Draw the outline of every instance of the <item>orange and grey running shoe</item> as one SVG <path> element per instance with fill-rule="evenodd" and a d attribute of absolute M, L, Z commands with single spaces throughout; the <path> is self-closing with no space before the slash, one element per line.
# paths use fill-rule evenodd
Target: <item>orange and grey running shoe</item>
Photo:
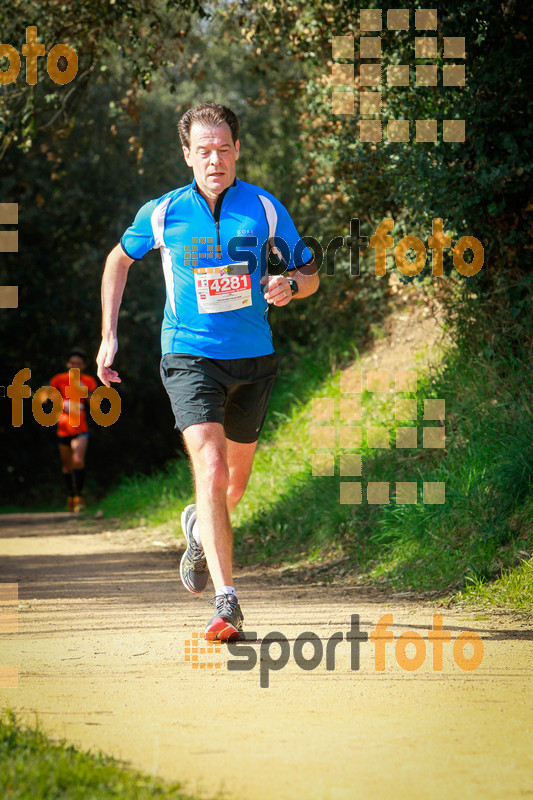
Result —
<path fill-rule="evenodd" d="M 192 531 L 196 518 L 196 509 L 194 504 L 186 507 L 181 516 L 181 525 L 187 544 L 186 550 L 182 557 L 180 564 L 180 575 L 183 585 L 189 592 L 197 594 L 201 593 L 205 588 L 208 582 L 210 575 L 203 547 L 196 542 Z"/>
<path fill-rule="evenodd" d="M 244 618 L 236 595 L 232 594 L 221 594 L 212 598 L 209 602 L 215 605 L 215 614 L 209 621 L 206 627 L 205 636 L 205 640 L 218 640 L 222 641 L 233 640 L 243 638 L 242 630 Z"/>

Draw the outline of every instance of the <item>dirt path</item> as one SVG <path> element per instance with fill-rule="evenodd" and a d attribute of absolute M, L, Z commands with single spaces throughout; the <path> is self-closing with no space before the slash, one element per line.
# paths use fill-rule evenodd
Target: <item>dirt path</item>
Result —
<path fill-rule="evenodd" d="M 85 523 L 62 514 L 0 517 L 0 587 L 15 582 L 19 589 L 19 632 L 0 634 L 0 666 L 18 666 L 19 688 L 0 688 L 0 703 L 32 723 L 37 715 L 43 730 L 123 759 L 146 772 L 185 781 L 190 789 L 212 795 L 219 789 L 240 800 L 388 798 L 521 798 L 533 795 L 533 634 L 531 620 L 502 614 L 437 608 L 392 597 L 386 602 L 355 589 L 284 585 L 281 576 L 240 571 L 237 578 L 248 630 L 257 631 L 260 640 L 275 629 L 289 639 L 290 657 L 284 670 L 269 672 L 270 687 L 260 688 L 260 666 L 265 676 L 268 660 L 259 661 L 251 671 L 227 671 L 230 654 L 198 655 L 199 664 L 220 663 L 221 668 L 195 668 L 185 657 L 185 641 L 202 629 L 210 610 L 203 597 L 187 596 L 176 577 L 181 549 L 174 539 L 139 530 L 107 532 L 100 522 Z M 375 671 L 373 642 L 360 642 L 360 670 L 351 670 L 351 644 L 345 640 L 336 645 L 336 670 L 326 671 L 326 641 L 336 632 L 349 632 L 351 614 L 359 614 L 362 633 L 372 631 L 383 614 L 393 613 L 394 643 L 385 645 L 385 672 Z M 426 638 L 435 612 L 441 613 L 454 641 L 461 630 L 475 631 L 484 643 L 484 659 L 475 671 L 462 671 L 454 662 L 451 642 L 443 645 L 443 672 L 432 670 L 432 647 Z M 427 657 L 418 671 L 408 672 L 395 662 L 395 641 L 405 631 L 418 631 L 426 641 Z M 315 632 L 324 645 L 324 658 L 314 671 L 300 670 L 293 656 L 294 639 L 306 630 Z M 258 641 L 250 646 L 262 659 L 278 659 L 281 645 Z M 304 658 L 312 657 L 310 643 L 301 651 Z M 474 649 L 468 644 L 463 653 L 469 658 Z"/>

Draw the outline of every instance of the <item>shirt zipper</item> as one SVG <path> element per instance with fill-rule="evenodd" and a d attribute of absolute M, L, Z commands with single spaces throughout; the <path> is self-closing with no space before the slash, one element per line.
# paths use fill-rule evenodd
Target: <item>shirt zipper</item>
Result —
<path fill-rule="evenodd" d="M 221 251 L 220 232 L 219 223 L 223 200 L 225 195 L 230 187 L 227 187 L 217 198 L 215 206 L 214 212 L 212 212 L 206 199 L 200 193 L 197 189 L 194 189 L 198 192 L 199 196 L 202 200 L 207 206 L 208 211 L 214 220 L 216 229 L 217 239 L 217 246 L 221 255 Z"/>
<path fill-rule="evenodd" d="M 228 186 L 218 197 L 216 203 L 213 215 L 215 222 L 216 229 L 217 235 L 217 246 L 221 255 L 220 231 L 219 227 L 219 223 L 222 205 L 223 199 L 229 188 Z"/>

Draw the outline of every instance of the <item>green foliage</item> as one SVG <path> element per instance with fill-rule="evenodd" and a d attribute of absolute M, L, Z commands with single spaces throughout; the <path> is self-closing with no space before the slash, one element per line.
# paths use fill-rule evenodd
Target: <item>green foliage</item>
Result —
<path fill-rule="evenodd" d="M 193 495 L 192 478 L 188 462 L 184 457 L 166 464 L 164 468 L 151 475 L 136 474 L 122 478 L 115 489 L 104 497 L 99 507 L 107 517 L 120 517 L 132 524 L 145 524 L 156 525 L 171 522 L 174 528 L 184 506 L 191 502 Z"/>
<path fill-rule="evenodd" d="M 173 171 L 176 150 L 171 107 L 162 105 L 145 126 L 146 139 L 153 141 L 159 125 L 164 131 L 157 141 L 166 148 L 166 160 L 145 177 L 139 164 L 135 121 L 114 112 L 122 96 L 121 84 L 102 80 L 88 89 L 82 116 L 75 121 L 72 135 L 62 140 L 51 134 L 31 156 L 12 151 L 11 169 L 0 177 L 0 193 L 4 199 L 19 202 L 20 253 L 2 259 L 2 283 L 20 285 L 20 308 L 3 312 L 0 322 L 1 339 L 12 343 L 2 365 L 2 384 L 9 385 L 14 374 L 25 365 L 33 371 L 30 383 L 33 390 L 49 382 L 52 375 L 64 369 L 68 347 L 81 344 L 89 354 L 88 372 L 94 375 L 100 330 L 100 283 L 105 255 L 114 246 L 140 206 L 147 199 L 168 190 L 168 174 Z M 89 448 L 89 472 L 108 487 L 119 467 L 132 472 L 142 467 L 148 471 L 175 453 L 178 441 L 167 436 L 173 424 L 168 401 L 161 390 L 159 375 L 159 331 L 165 288 L 156 253 L 131 267 L 131 284 L 126 290 L 119 332 L 120 352 L 116 362 L 124 380 L 119 388 L 122 398 L 122 413 L 117 423 L 109 428 L 93 427 L 94 436 Z M 3 419 L 2 438 L 11 457 L 5 467 L 11 468 L 1 489 L 11 498 L 22 489 L 27 503 L 36 503 L 27 487 L 58 473 L 58 458 L 53 429 L 44 429 L 33 420 L 27 400 L 23 426 L 14 430 L 8 417 Z M 166 422 L 165 432 L 152 423 L 155 418 Z M 138 430 L 146 431 L 139 441 Z M 155 146 L 146 153 L 152 157 Z"/>
<path fill-rule="evenodd" d="M 88 88 L 108 69 L 104 58 L 110 53 L 119 53 L 128 63 L 130 89 L 148 85 L 155 71 L 166 63 L 173 48 L 178 47 L 189 31 L 194 12 L 203 16 L 203 10 L 198 0 L 170 0 L 153 3 L 142 0 L 120 0 L 103 4 L 97 0 L 72 0 L 67 4 L 46 0 L 12 0 L 0 10 L 0 27 L 3 43 L 12 45 L 21 54 L 28 25 L 37 27 L 37 40 L 45 45 L 46 53 L 56 44 L 65 43 L 74 49 L 78 57 L 78 74 L 73 81 L 63 86 L 57 84 L 47 75 L 45 57 L 38 58 L 37 84 L 29 86 L 25 80 L 24 60 L 17 80 L 0 88 L 0 161 L 13 146 L 28 154 L 43 132 L 52 129 L 59 135 L 67 135 L 71 132 L 73 119 Z M 159 33 L 162 29 L 166 33 L 163 39 Z"/>
<path fill-rule="evenodd" d="M 458 596 L 458 600 L 480 604 L 507 606 L 523 611 L 529 612 L 533 611 L 533 559 L 528 559 L 525 551 L 523 557 L 518 559 L 518 565 L 514 568 L 503 569 L 502 576 L 493 582 L 477 575 L 472 576 L 467 586 Z"/>
<path fill-rule="evenodd" d="M 307 428 L 311 414 L 310 404 L 301 408 L 278 433 L 266 453 L 260 450 L 248 492 L 263 485 L 263 500 L 247 505 L 246 497 L 238 518 L 241 523 L 238 535 L 250 559 L 290 563 L 296 560 L 315 561 L 318 546 L 324 561 L 322 575 L 328 576 L 328 557 L 341 558 L 352 574 L 390 588 L 443 592 L 468 586 L 472 580 L 492 580 L 514 564 L 518 553 L 533 549 L 533 467 L 531 402 L 533 391 L 531 372 L 519 383 L 514 374 L 523 363 L 531 334 L 531 325 L 522 327 L 524 350 L 512 359 L 501 354 L 489 360 L 480 350 L 487 331 L 477 328 L 477 336 L 450 351 L 438 370 L 426 379 L 419 391 L 422 396 L 446 399 L 446 452 L 419 451 L 406 455 L 400 451 L 386 451 L 378 456 L 364 450 L 364 479 L 393 482 L 400 480 L 443 481 L 447 487 L 445 505 L 423 505 L 420 492 L 417 505 L 397 506 L 392 499 L 387 506 L 339 506 L 337 479 L 309 477 L 310 448 Z M 316 394 L 335 397 L 339 391 L 332 380 L 324 382 Z M 527 581 L 518 581 L 526 593 L 520 597 L 517 589 L 509 603 L 528 605 Z M 370 414 L 372 401 L 367 395 L 363 403 Z M 512 582 L 503 582 L 499 597 Z M 379 421 L 374 407 L 372 419 Z"/>
<path fill-rule="evenodd" d="M 154 91 L 152 96 L 142 89 L 154 70 L 162 70 L 169 50 L 178 54 L 195 17 L 184 13 L 197 3 L 175 2 L 154 4 L 120 1 L 114 4 L 76 2 L 66 6 L 53 3 L 27 5 L 17 4 L 2 32 L 12 43 L 24 39 L 25 25 L 34 23 L 47 46 L 65 39 L 77 50 L 80 60 L 79 76 L 67 87 L 49 86 L 46 75 L 30 88 L 19 78 L 16 84 L 1 87 L 0 106 L 5 154 L 0 181 L 0 199 L 19 204 L 19 254 L 4 254 L 0 263 L 1 284 L 19 286 L 19 309 L 2 311 L 0 326 L 2 341 L 11 343 L 3 358 L 0 382 L 6 386 L 24 365 L 32 370 L 31 385 L 33 392 L 64 368 L 67 349 L 81 344 L 89 354 L 88 372 L 94 374 L 100 327 L 100 283 L 104 259 L 143 202 L 188 179 L 186 167 L 176 164 L 175 107 L 169 92 Z M 156 253 L 131 268 L 136 288 L 127 287 L 119 331 L 121 351 L 116 363 L 123 373 L 121 418 L 113 427 L 94 428 L 88 456 L 90 490 L 96 495 L 115 480 L 119 471 L 151 470 L 176 453 L 179 442 L 166 434 L 173 425 L 172 415 L 159 380 L 159 330 L 164 298 L 164 281 Z M 3 462 L 2 497 L 32 507 L 43 500 L 63 503 L 54 430 L 36 425 L 27 400 L 22 428 L 13 429 L 8 412 L 0 422 L 0 432 L 8 459 Z M 141 97 L 152 103 L 143 116 Z M 152 424 L 154 419 L 162 420 L 166 430 Z M 25 132 L 25 119 L 32 127 L 31 137 Z M 163 40 L 159 34 L 159 25 L 166 32 Z"/>
<path fill-rule="evenodd" d="M 119 762 L 105 755 L 82 752 L 63 742 L 53 742 L 38 729 L 23 728 L 17 722 L 14 715 L 8 711 L 0 721 L 0 791 L 5 800 L 113 800 L 156 800 L 192 800 L 191 796 L 183 792 L 179 784 L 167 784 L 126 768 Z"/>
<path fill-rule="evenodd" d="M 90 355 L 88 371 L 94 374 L 100 329 L 100 283 L 104 260 L 142 203 L 190 180 L 190 172 L 183 161 L 175 126 L 181 110 L 206 99 L 230 103 L 242 114 L 243 157 L 239 160 L 239 175 L 245 180 L 260 180 L 262 170 L 273 173 L 267 187 L 288 202 L 290 198 L 283 171 L 291 162 L 294 149 L 283 144 L 282 132 L 294 130 L 291 113 L 283 101 L 262 93 L 256 105 L 246 100 L 258 94 L 259 78 L 248 53 L 235 44 L 226 46 L 214 36 L 207 36 L 197 20 L 188 20 L 195 33 L 177 40 L 170 25 L 160 46 L 173 51 L 173 61 L 159 67 L 148 90 L 132 84 L 131 60 L 119 40 L 114 45 L 110 38 L 100 56 L 103 69 L 95 72 L 79 101 L 68 132 L 58 124 L 39 131 L 28 152 L 11 147 L 0 178 L 0 199 L 19 203 L 20 253 L 3 255 L 0 264 L 1 285 L 20 285 L 20 308 L 0 314 L 0 337 L 11 345 L 3 355 L 0 384 L 6 386 L 24 365 L 32 370 L 31 385 L 33 392 L 64 367 L 67 348 L 74 344 L 83 345 Z M 108 429 L 93 426 L 88 455 L 88 490 L 94 499 L 122 476 L 151 471 L 173 456 L 181 446 L 178 434 L 169 435 L 175 422 L 159 376 L 159 338 L 165 290 L 159 255 L 153 252 L 132 266 L 119 319 L 119 351 L 115 361 L 123 382 L 117 387 L 123 401 L 120 420 Z M 44 429 L 32 419 L 30 401 L 26 399 L 23 427 L 12 428 L 8 403 L 0 427 L 0 435 L 9 458 L 3 463 L 2 504 L 17 502 L 29 507 L 64 504 L 54 429 Z M 239 86 L 239 92 L 225 79 L 230 68 Z M 280 135 L 272 139 L 272 108 Z M 132 18 L 131 25 L 139 29 L 142 19 Z M 208 60 L 214 73 L 204 70 Z"/>
<path fill-rule="evenodd" d="M 358 140 L 358 117 L 331 114 L 331 40 L 334 35 L 355 35 L 355 64 L 358 56 L 359 8 L 375 7 L 375 3 L 304 3 L 299 0 L 289 0 L 281 5 L 270 0 L 257 9 L 245 1 L 227 4 L 226 10 L 236 35 L 245 36 L 262 53 L 288 53 L 296 64 L 304 65 L 306 80 L 293 88 L 304 144 L 299 162 L 300 178 L 295 188 L 310 219 L 325 216 L 329 231 L 338 231 L 341 221 L 355 215 L 367 224 L 364 233 L 372 233 L 383 216 L 393 215 L 401 232 L 420 236 L 420 231 L 430 231 L 432 218 L 441 217 L 455 239 L 465 235 L 475 236 L 485 245 L 485 267 L 480 278 L 487 294 L 498 269 L 506 267 L 528 272 L 531 262 L 531 238 L 532 108 L 531 7 L 523 0 L 502 5 L 498 0 L 464 0 L 439 9 L 438 35 L 466 37 L 466 87 L 459 87 L 417 87 L 413 67 L 409 88 L 383 86 L 383 119 L 410 119 L 412 141 L 403 143 L 368 143 Z M 414 10 L 428 6 L 418 0 L 409 4 L 412 25 L 408 32 L 387 30 L 384 23 L 381 34 L 383 75 L 390 64 L 413 64 Z M 429 144 L 413 141 L 415 119 L 466 119 L 466 142 Z M 383 21 L 394 3 L 381 4 Z M 283 87 L 285 79 L 273 72 L 272 81 Z M 436 65 L 444 63 L 440 54 Z"/>
<path fill-rule="evenodd" d="M 478 298 L 462 298 L 463 338 L 449 349 L 441 363 L 424 377 L 419 374 L 419 420 L 423 413 L 422 397 L 444 398 L 446 405 L 446 450 L 371 450 L 363 446 L 363 504 L 351 506 L 339 504 L 339 464 L 333 477 L 314 477 L 311 473 L 312 444 L 310 435 L 313 397 L 341 397 L 334 351 L 318 346 L 288 350 L 278 380 L 246 494 L 234 513 L 237 560 L 249 563 L 271 563 L 306 570 L 312 580 L 336 581 L 339 569 L 352 580 L 362 581 L 389 589 L 445 593 L 484 585 L 484 596 L 502 597 L 506 586 L 515 586 L 507 601 L 517 607 L 528 606 L 527 572 L 518 580 L 509 575 L 492 596 L 486 586 L 533 551 L 533 419 L 531 414 L 533 381 L 523 368 L 533 333 L 529 317 L 515 322 L 515 339 L 521 339 L 524 347 L 513 354 L 497 349 L 487 356 L 489 329 L 480 327 L 474 314 Z M 168 483 L 168 476 L 138 482 L 137 497 L 142 498 L 145 486 L 152 496 L 145 513 L 139 504 L 135 515 L 158 520 L 177 518 L 181 505 L 163 503 L 158 506 L 157 486 L 163 494 Z M 394 415 L 390 396 L 379 404 L 374 393 L 363 393 L 363 417 L 390 426 Z M 392 486 L 389 505 L 368 505 L 364 489 L 368 481 L 386 481 Z M 394 497 L 394 482 L 415 480 L 419 487 L 417 505 L 396 505 Z M 447 501 L 442 505 L 424 505 L 421 488 L 424 481 L 444 481 Z M 113 508 L 130 503 L 120 489 L 109 498 Z M 364 339 L 352 341 L 364 353 Z M 348 357 L 341 350 L 335 355 L 339 362 Z"/>
<path fill-rule="evenodd" d="M 351 217 L 361 219 L 362 235 L 371 235 L 384 216 L 394 216 L 394 242 L 407 233 L 427 241 L 434 217 L 441 217 L 454 242 L 463 234 L 478 237 L 485 249 L 485 265 L 476 277 L 459 281 L 446 295 L 448 326 L 453 343 L 445 364 L 428 380 L 426 391 L 448 401 L 446 457 L 418 454 L 414 464 L 392 451 L 367 463 L 375 479 L 392 480 L 414 468 L 419 479 L 445 480 L 448 500 L 444 506 L 340 507 L 333 479 L 310 476 L 307 426 L 312 395 L 335 392 L 332 376 L 381 334 L 388 306 L 387 285 L 370 277 L 364 261 L 361 278 L 349 274 L 345 250 L 339 257 L 335 277 L 323 274 L 319 294 L 271 313 L 274 336 L 284 364 L 246 501 L 239 509 L 239 535 L 247 558 L 311 559 L 314 564 L 334 552 L 362 576 L 388 586 L 443 590 L 494 579 L 531 547 L 531 235 L 532 114 L 531 9 L 525 1 L 461 0 L 439 11 L 439 36 L 466 36 L 466 87 L 383 89 L 383 119 L 409 118 L 412 133 L 410 143 L 364 143 L 358 139 L 358 119 L 331 113 L 331 36 L 353 33 L 358 43 L 359 8 L 348 2 L 226 2 L 209 6 L 209 19 L 194 3 L 148 3 L 117 0 L 115 4 L 75 3 L 14 4 L 15 14 L 3 13 L 4 40 L 20 48 L 26 24 L 36 24 L 46 46 L 66 40 L 80 52 L 80 76 L 73 88 L 53 86 L 45 75 L 35 88 L 18 83 L 0 90 L 0 122 L 4 127 L 0 200 L 19 202 L 21 251 L 17 256 L 2 255 L 0 285 L 19 284 L 21 307 L 0 316 L 0 334 L 7 343 L 0 383 L 7 385 L 21 366 L 31 366 L 33 390 L 63 367 L 63 351 L 73 343 L 85 345 L 94 356 L 98 346 L 100 276 L 104 257 L 143 202 L 189 180 L 173 128 L 181 111 L 198 101 L 213 100 L 231 105 L 241 117 L 243 146 L 238 176 L 269 188 L 289 207 L 301 232 L 315 236 L 325 246 L 334 236 L 347 236 Z M 158 377 L 158 331 L 165 286 L 155 254 L 133 266 L 119 325 L 122 417 L 110 430 L 97 430 L 90 447 L 91 471 L 108 488 L 120 473 L 152 472 L 175 454 L 179 441 L 167 435 L 174 422 Z M 57 471 L 54 433 L 34 425 L 27 410 L 23 427 L 15 431 L 7 420 L 0 431 L 7 456 L 4 496 L 36 502 L 31 490 Z M 166 474 L 131 478 L 106 501 L 106 511 L 159 521 L 171 518 L 191 490 L 188 481 L 176 492 L 170 465 Z M 465 118 L 467 142 L 427 144 L 412 141 L 416 118 Z M 413 63 L 414 11 L 428 4 L 413 0 L 410 32 L 382 31 L 382 65 Z M 180 481 L 189 479 L 184 460 L 176 468 Z M 450 249 L 445 256 L 445 274 L 453 268 Z"/>

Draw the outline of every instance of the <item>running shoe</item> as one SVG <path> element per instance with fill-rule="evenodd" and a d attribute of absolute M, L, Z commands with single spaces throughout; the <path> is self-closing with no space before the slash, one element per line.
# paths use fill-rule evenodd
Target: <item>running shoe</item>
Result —
<path fill-rule="evenodd" d="M 193 535 L 192 529 L 196 519 L 196 509 L 194 504 L 186 506 L 181 516 L 181 525 L 187 544 L 186 550 L 182 557 L 180 564 L 180 575 L 183 585 L 189 592 L 197 594 L 201 593 L 205 588 L 208 582 L 210 575 L 203 547 L 197 543 Z"/>
<path fill-rule="evenodd" d="M 210 603 L 214 604 L 216 613 L 209 621 L 206 627 L 205 636 L 205 640 L 218 640 L 222 641 L 233 640 L 243 638 L 242 630 L 244 618 L 239 604 L 236 595 L 232 594 L 221 595 L 217 595 L 210 600 Z"/>
<path fill-rule="evenodd" d="M 73 512 L 78 513 L 84 511 L 86 506 L 84 499 L 81 495 L 76 495 L 73 499 Z"/>

